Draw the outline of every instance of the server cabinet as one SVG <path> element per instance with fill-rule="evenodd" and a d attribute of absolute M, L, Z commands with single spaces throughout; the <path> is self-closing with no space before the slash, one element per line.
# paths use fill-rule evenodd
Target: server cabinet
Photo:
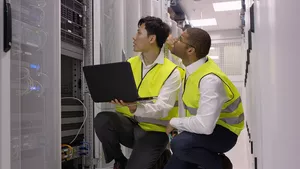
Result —
<path fill-rule="evenodd" d="M 163 6 L 162 1 L 164 0 L 152 0 L 152 4 L 150 5 L 152 5 L 151 14 L 153 16 L 161 18 L 163 21 L 164 19 L 162 16 L 163 10 L 162 12 Z"/>
<path fill-rule="evenodd" d="M 6 1 L 0 0 L 1 24 L 4 18 L 11 20 L 12 41 L 9 59 L 1 57 L 1 71 L 6 64 L 6 70 L 1 72 L 1 124 L 1 141 L 1 169 L 7 168 L 16 169 L 60 169 L 60 66 L 60 1 L 46 0 L 16 0 Z M 7 18 L 2 17 L 3 9 L 3 5 L 11 5 L 11 17 Z M 8 122 L 4 122 L 3 115 L 9 115 Z M 3 41 L 3 31 L 1 31 L 0 41 Z M 11 143 L 7 142 L 8 137 Z M 5 74 L 6 79 L 2 76 Z M 4 92 L 5 86 L 7 90 Z M 6 125 L 10 122 L 10 126 Z"/>
<path fill-rule="evenodd" d="M 140 5 L 141 15 L 142 17 L 149 16 L 152 14 L 152 0 L 140 0 L 140 3 L 141 7 Z"/>
<path fill-rule="evenodd" d="M 93 2 L 92 0 L 87 1 L 85 0 L 61 0 L 61 43 L 62 43 L 61 47 L 62 51 L 61 54 L 61 95 L 62 99 L 61 104 L 62 108 L 61 115 L 61 133 L 62 169 L 72 169 L 87 168 L 92 166 L 91 160 L 93 155 L 93 142 L 90 136 L 93 131 L 91 128 L 92 124 L 91 119 L 93 107 L 89 107 L 91 100 L 85 95 L 88 94 L 84 92 L 85 86 L 82 70 L 82 66 L 90 64 L 89 61 L 92 56 L 90 47 L 94 45 L 89 42 L 90 36 L 94 31 L 89 29 L 91 24 L 90 20 L 94 17 L 90 13 L 90 6 L 92 6 Z"/>
<path fill-rule="evenodd" d="M 133 40 L 132 38 L 136 35 L 138 24 L 139 19 L 141 18 L 140 3 L 141 3 L 140 0 L 133 0 L 129 1 L 124 1 L 125 5 L 125 10 L 124 14 L 126 18 L 125 19 L 124 26 L 125 30 L 125 34 L 124 39 L 125 37 L 125 41 L 126 49 L 125 47 L 126 57 L 128 58 L 133 56 L 137 54 L 137 53 L 133 51 Z"/>
<path fill-rule="evenodd" d="M 1 11 L 0 18 L 0 167 L 1 169 L 10 168 L 10 113 L 10 50 L 6 50 L 6 53 L 4 50 L 4 18 L 5 20 L 4 9 L 6 5 L 5 3 L 4 5 L 4 0 L 0 0 L 0 13 Z"/>
<path fill-rule="evenodd" d="M 93 40 L 94 40 L 95 49 L 94 47 L 95 54 L 94 57 L 95 64 L 99 64 L 99 61 L 101 64 L 110 63 L 124 61 L 131 57 L 132 49 L 132 37 L 135 34 L 137 25 L 138 17 L 139 6 L 138 0 L 131 1 L 109 0 L 101 0 L 95 3 L 100 9 L 95 9 L 94 14 L 95 29 L 94 31 L 95 35 Z M 98 161 L 98 167 L 102 168 L 111 167 L 114 163 L 107 164 L 105 163 L 104 156 L 100 142 L 95 135 L 95 157 Z M 95 104 L 95 115 L 100 112 L 109 110 L 114 111 L 114 105 L 107 103 L 103 103 L 99 104 Z M 134 30 L 131 29 L 135 26 Z M 134 14 L 135 16 L 131 18 Z"/>
<path fill-rule="evenodd" d="M 125 60 L 124 53 L 124 5 L 125 1 L 115 0 L 105 1 L 107 0 L 102 0 L 101 3 L 102 9 L 103 9 L 100 17 L 102 17 L 101 24 L 102 30 L 101 35 L 101 48 L 103 55 L 102 59 L 102 63 L 110 63 Z"/>

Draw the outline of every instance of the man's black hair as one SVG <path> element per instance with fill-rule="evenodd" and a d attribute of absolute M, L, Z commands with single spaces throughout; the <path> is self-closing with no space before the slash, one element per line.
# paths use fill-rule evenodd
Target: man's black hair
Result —
<path fill-rule="evenodd" d="M 151 16 L 147 16 L 140 19 L 138 23 L 138 26 L 140 26 L 143 24 L 145 24 L 145 29 L 147 30 L 148 36 L 151 35 L 156 35 L 156 41 L 159 48 L 162 48 L 163 45 L 166 41 L 170 33 L 170 27 L 159 18 Z"/>
<path fill-rule="evenodd" d="M 200 59 L 208 55 L 211 45 L 211 38 L 209 34 L 204 30 L 199 28 L 187 28 L 186 30 L 189 36 L 188 35 L 188 40 L 189 44 L 195 47 L 197 57 Z"/>

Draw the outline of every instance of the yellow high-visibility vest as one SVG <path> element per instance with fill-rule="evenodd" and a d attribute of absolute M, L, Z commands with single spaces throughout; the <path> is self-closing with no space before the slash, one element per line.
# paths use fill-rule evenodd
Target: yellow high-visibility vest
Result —
<path fill-rule="evenodd" d="M 128 61 L 131 65 L 134 76 L 135 81 L 139 96 L 142 97 L 154 97 L 158 96 L 161 89 L 165 82 L 175 69 L 178 69 L 180 72 L 183 79 L 184 73 L 183 69 L 178 68 L 175 64 L 166 58 L 164 58 L 164 64 L 157 64 L 151 68 L 143 78 L 142 69 L 143 64 L 139 56 L 136 56 L 129 59 Z M 121 107 L 117 106 L 116 111 L 123 114 L 123 115 L 131 118 L 135 118 L 139 122 L 139 126 L 146 131 L 152 131 L 165 132 L 170 119 L 174 117 L 178 117 L 178 102 L 177 100 L 174 106 L 169 113 L 167 117 L 159 119 L 140 117 L 134 116 L 130 111 L 128 107 Z"/>
<path fill-rule="evenodd" d="M 202 65 L 193 73 L 187 78 L 184 84 L 184 90 L 182 98 L 185 108 L 186 112 L 186 116 L 192 116 L 197 114 L 197 110 L 199 107 L 200 93 L 199 88 L 200 80 L 204 77 L 209 74 L 213 74 L 219 77 L 223 82 L 226 93 L 229 100 L 223 104 L 222 110 L 217 123 L 218 124 L 228 129 L 237 135 L 243 130 L 244 126 L 244 113 L 241 98 L 239 92 L 232 82 L 228 78 L 214 61 L 208 57 L 208 61 Z"/>

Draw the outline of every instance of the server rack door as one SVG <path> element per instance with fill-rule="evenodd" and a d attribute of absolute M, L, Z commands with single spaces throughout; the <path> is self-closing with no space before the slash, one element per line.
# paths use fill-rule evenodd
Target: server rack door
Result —
<path fill-rule="evenodd" d="M 0 0 L 0 168 L 3 169 L 9 169 L 10 167 L 10 112 L 10 95 L 9 91 L 10 87 L 10 51 L 4 52 L 4 14 L 4 6 L 7 4 L 4 4 L 4 0 Z"/>
<path fill-rule="evenodd" d="M 123 44 L 124 38 L 122 35 L 123 30 L 124 26 L 123 27 L 124 22 L 123 15 L 122 2 L 117 0 L 109 0 L 111 1 L 102 0 L 101 2 L 103 6 L 103 10 L 102 14 L 104 15 L 103 18 L 102 36 L 100 35 L 101 36 L 102 48 L 104 56 L 104 57 L 101 58 L 102 63 L 109 63 L 118 62 L 122 61 L 122 51 L 124 46 Z"/>
<path fill-rule="evenodd" d="M 11 132 L 11 169 L 60 169 L 60 130 L 60 66 L 60 0 L 11 0 L 12 14 L 12 39 L 10 79 L 10 84 Z"/>
<path fill-rule="evenodd" d="M 162 3 L 161 1 L 163 0 L 152 0 L 151 13 L 152 16 L 154 16 L 158 17 L 162 19 L 164 19 L 162 15 L 162 11 L 163 5 L 162 7 Z"/>
<path fill-rule="evenodd" d="M 125 32 L 124 36 L 125 40 L 126 50 L 126 59 L 127 59 L 138 54 L 138 53 L 133 51 L 133 43 L 132 36 L 133 38 L 136 34 L 138 26 L 138 22 L 141 17 L 141 11 L 140 9 L 141 5 L 141 1 L 139 0 L 133 0 L 129 1 L 124 1 L 125 10 L 124 14 L 125 16 L 125 20 L 124 24 Z"/>
<path fill-rule="evenodd" d="M 152 0 L 141 0 L 141 9 L 140 7 L 141 12 L 141 16 L 143 17 L 147 16 L 151 16 L 152 12 Z"/>

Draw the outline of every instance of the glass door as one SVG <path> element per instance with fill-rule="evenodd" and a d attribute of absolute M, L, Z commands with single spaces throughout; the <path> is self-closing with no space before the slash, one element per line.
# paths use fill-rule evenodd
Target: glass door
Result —
<path fill-rule="evenodd" d="M 12 44 L 10 66 L 10 98 L 11 120 L 11 169 L 60 169 L 60 161 L 60 0 L 10 0 L 12 11 Z"/>
<path fill-rule="evenodd" d="M 8 40 L 3 38 L 9 36 L 5 36 L 4 31 L 4 25 L 8 26 L 7 22 L 5 22 L 8 17 L 7 18 L 8 10 L 5 8 L 9 7 L 4 2 L 4 0 L 0 0 L 0 169 L 9 169 L 10 167 L 10 111 L 10 50 L 9 48 L 10 44 Z M 9 35 L 6 33 L 8 29 L 7 28 L 5 33 Z"/>

